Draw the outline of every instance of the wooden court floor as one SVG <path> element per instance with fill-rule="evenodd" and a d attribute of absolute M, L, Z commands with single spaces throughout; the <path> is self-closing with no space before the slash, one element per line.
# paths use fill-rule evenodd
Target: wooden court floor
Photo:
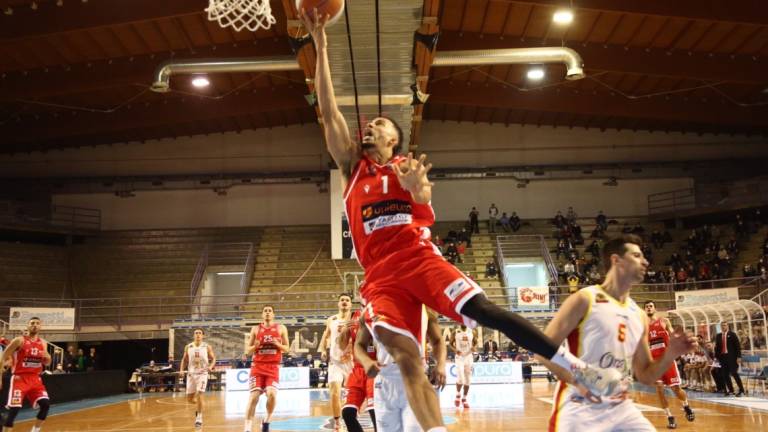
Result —
<path fill-rule="evenodd" d="M 449 431 L 493 432 L 500 431 L 546 431 L 554 385 L 542 381 L 531 384 L 505 385 L 474 385 L 470 393 L 471 409 L 459 411 L 453 407 L 454 389 L 446 389 L 441 395 L 441 403 Z M 93 432 L 144 431 L 148 432 L 173 431 L 194 431 L 193 421 L 194 408 L 186 403 L 183 393 L 169 394 L 148 394 L 140 399 L 126 401 L 99 407 L 79 409 L 75 404 L 74 411 L 51 416 L 44 426 L 42 431 L 73 432 L 89 431 Z M 687 423 L 676 400 L 672 402 L 673 412 L 677 414 L 678 430 L 699 431 L 748 432 L 768 431 L 768 400 L 755 400 L 752 407 L 738 407 L 703 401 L 691 401 L 698 417 L 694 423 Z M 322 431 L 329 414 L 327 390 L 282 390 L 279 395 L 277 410 L 272 426 L 272 431 Z M 234 432 L 243 431 L 243 415 L 247 401 L 247 392 L 212 392 L 205 395 L 206 409 L 202 431 Z M 634 399 L 644 413 L 659 430 L 666 430 L 666 418 L 654 394 L 635 392 Z M 27 431 L 30 427 L 30 421 L 17 422 L 16 431 Z M 263 412 L 263 401 L 257 411 L 257 416 Z"/>

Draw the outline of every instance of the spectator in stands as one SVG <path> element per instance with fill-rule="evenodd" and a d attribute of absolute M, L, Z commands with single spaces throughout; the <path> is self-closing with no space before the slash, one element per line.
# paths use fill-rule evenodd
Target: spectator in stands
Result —
<path fill-rule="evenodd" d="M 653 251 L 650 246 L 649 244 L 644 244 L 641 249 L 646 260 L 651 264 L 653 264 Z"/>
<path fill-rule="evenodd" d="M 560 260 L 560 255 L 567 256 L 569 251 L 570 251 L 567 240 L 561 238 L 558 242 L 556 249 L 556 259 Z"/>
<path fill-rule="evenodd" d="M 458 238 L 458 233 L 454 230 L 449 230 L 444 240 L 444 244 L 446 245 L 452 242 L 456 242 Z"/>
<path fill-rule="evenodd" d="M 479 213 L 476 208 L 477 207 L 472 207 L 472 209 L 469 214 L 470 231 L 475 234 L 479 234 Z"/>
<path fill-rule="evenodd" d="M 513 211 L 511 216 L 510 217 L 510 225 L 513 231 L 513 232 L 517 232 L 521 227 L 521 221 L 518 215 Z"/>
<path fill-rule="evenodd" d="M 673 241 L 673 239 L 670 232 L 669 231 L 665 229 L 665 230 L 662 236 L 663 243 L 669 243 Z"/>
<path fill-rule="evenodd" d="M 595 239 L 601 238 L 604 236 L 605 230 L 600 227 L 602 226 L 597 225 L 592 231 L 590 235 L 590 238 Z"/>
<path fill-rule="evenodd" d="M 311 354 L 307 354 L 305 359 L 302 362 L 302 367 L 314 367 L 314 360 L 312 355 Z"/>
<path fill-rule="evenodd" d="M 295 358 L 292 353 L 286 353 L 284 357 L 282 365 L 285 367 L 296 367 L 298 366 Z"/>
<path fill-rule="evenodd" d="M 568 222 L 575 223 L 576 219 L 577 219 L 577 215 L 574 210 L 573 207 L 569 206 L 567 211 L 566 216 Z"/>
<path fill-rule="evenodd" d="M 65 353 L 63 357 L 63 365 L 65 372 L 71 373 L 76 371 L 76 356 L 75 347 L 72 345 L 68 345 Z"/>
<path fill-rule="evenodd" d="M 82 348 L 77 349 L 77 355 L 75 359 L 75 368 L 76 372 L 84 372 L 86 369 L 86 357 Z"/>
<path fill-rule="evenodd" d="M 600 255 L 600 246 L 599 246 L 597 241 L 593 240 L 590 244 L 585 250 L 585 251 L 590 253 L 593 257 L 599 257 Z"/>
<path fill-rule="evenodd" d="M 466 247 L 471 247 L 472 241 L 472 233 L 465 228 L 462 228 L 460 232 L 458 233 L 457 237 L 457 241 L 466 243 Z"/>
<path fill-rule="evenodd" d="M 584 240 L 582 234 L 582 229 L 580 225 L 579 225 L 575 222 L 571 222 L 570 225 L 570 229 L 575 244 L 579 245 L 583 245 L 584 244 Z"/>
<path fill-rule="evenodd" d="M 759 274 L 758 273 L 754 267 L 750 263 L 746 263 L 743 267 L 742 272 L 744 277 L 751 277 L 756 276 Z"/>
<path fill-rule="evenodd" d="M 456 245 L 456 249 L 458 254 L 458 263 L 464 263 L 464 258 L 466 251 L 466 247 L 465 242 L 460 242 Z"/>
<path fill-rule="evenodd" d="M 483 345 L 483 357 L 488 359 L 488 361 L 494 361 L 499 358 L 498 351 L 498 343 L 492 339 L 488 339 Z"/>
<path fill-rule="evenodd" d="M 504 232 L 510 232 L 511 230 L 510 220 L 506 212 L 503 212 L 501 217 L 499 220 L 499 222 Z"/>
<path fill-rule="evenodd" d="M 558 229 L 562 229 L 562 228 L 565 224 L 565 219 L 560 210 L 558 210 L 556 215 L 555 216 L 552 221 L 552 224 L 556 226 Z"/>
<path fill-rule="evenodd" d="M 738 253 L 738 245 L 735 238 L 732 237 L 726 246 L 726 250 L 727 250 L 730 256 L 735 257 Z"/>
<path fill-rule="evenodd" d="M 239 360 L 237 362 L 235 366 L 238 369 L 243 369 L 250 368 L 251 366 L 251 361 L 249 357 L 245 354 L 243 354 Z"/>
<path fill-rule="evenodd" d="M 719 263 L 720 261 L 721 266 L 727 266 L 730 262 L 730 256 L 724 246 L 721 246 L 721 247 L 717 255 Z"/>
<path fill-rule="evenodd" d="M 458 251 L 456 247 L 455 243 L 451 242 L 450 244 L 449 242 L 445 252 L 445 256 L 446 260 L 452 264 L 456 264 L 456 262 L 458 259 Z"/>
<path fill-rule="evenodd" d="M 635 234 L 642 237 L 643 236 L 645 232 L 645 228 L 639 223 L 636 223 L 634 227 L 632 229 L 632 234 Z"/>
<path fill-rule="evenodd" d="M 604 215 L 602 210 L 601 209 L 595 219 L 596 224 L 599 229 L 603 232 L 607 230 L 608 224 L 607 217 Z"/>
<path fill-rule="evenodd" d="M 51 373 L 56 374 L 62 374 L 66 373 L 64 369 L 63 364 L 59 363 L 61 364 L 57 364 L 55 370 Z"/>
<path fill-rule="evenodd" d="M 651 244 L 652 242 L 654 248 L 659 249 L 663 248 L 663 243 L 664 245 L 663 238 L 661 232 L 657 229 L 656 229 L 652 232 L 651 237 Z"/>
<path fill-rule="evenodd" d="M 745 222 L 740 214 L 737 214 L 734 226 L 734 231 L 737 237 L 741 239 L 749 235 L 749 231 L 747 227 Z"/>
<path fill-rule="evenodd" d="M 711 278 L 711 274 L 709 265 L 706 261 L 702 261 L 699 265 L 698 270 L 698 275 L 697 279 L 703 281 L 710 280 Z"/>
<path fill-rule="evenodd" d="M 489 216 L 489 223 L 488 221 L 489 229 L 489 233 L 495 233 L 495 229 L 499 212 L 498 208 L 495 205 L 495 203 L 492 203 L 488 210 Z"/>
<path fill-rule="evenodd" d="M 435 235 L 433 239 L 433 242 L 437 247 L 441 253 L 444 253 L 444 241 L 438 236 L 440 235 Z"/>
<path fill-rule="evenodd" d="M 486 264 L 485 275 L 486 278 L 496 278 L 498 275 L 498 269 L 494 260 L 489 260 Z"/>
<path fill-rule="evenodd" d="M 597 268 L 597 266 L 591 266 L 587 273 L 587 279 L 588 279 L 587 283 L 591 285 L 599 283 L 601 280 L 601 276 Z"/>
<path fill-rule="evenodd" d="M 764 273 L 766 270 L 766 258 L 767 257 L 763 256 L 762 257 L 761 256 L 756 264 L 756 270 L 759 275 Z"/>
<path fill-rule="evenodd" d="M 89 354 L 86 360 L 86 371 L 92 371 L 99 370 L 100 366 L 100 357 L 97 355 L 95 346 L 89 349 Z"/>

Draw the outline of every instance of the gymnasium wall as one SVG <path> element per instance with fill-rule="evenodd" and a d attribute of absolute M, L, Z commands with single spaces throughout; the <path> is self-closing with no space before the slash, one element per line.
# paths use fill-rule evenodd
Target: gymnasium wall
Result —
<path fill-rule="evenodd" d="M 768 146 L 764 146 L 764 139 L 739 136 L 624 131 L 543 127 L 512 125 L 498 125 L 427 121 L 422 125 L 420 152 L 426 152 L 436 167 L 469 167 L 604 163 L 650 161 L 679 161 L 703 159 L 768 157 Z M 329 160 L 318 125 L 308 125 L 179 138 L 8 156 L 0 154 L 0 177 L 103 176 L 131 176 L 274 172 L 327 170 Z"/>
<path fill-rule="evenodd" d="M 313 185 L 238 186 L 229 189 L 228 195 L 220 196 L 209 190 L 167 191 L 136 192 L 136 197 L 122 198 L 109 194 L 54 195 L 54 204 L 102 209 L 102 228 L 107 230 L 132 229 L 317 224 L 330 224 L 330 194 L 321 192 Z M 604 180 L 534 181 L 523 189 L 518 189 L 514 180 L 501 179 L 487 180 L 450 180 L 438 181 L 433 191 L 433 204 L 439 220 L 460 220 L 466 218 L 470 207 L 477 206 L 483 216 L 493 201 L 503 211 L 517 211 L 522 218 L 549 218 L 559 209 L 565 210 L 571 204 L 580 215 L 589 216 L 601 209 L 609 215 L 647 215 L 647 194 L 692 187 L 693 179 L 653 179 L 619 180 L 619 186 L 602 186 Z"/>

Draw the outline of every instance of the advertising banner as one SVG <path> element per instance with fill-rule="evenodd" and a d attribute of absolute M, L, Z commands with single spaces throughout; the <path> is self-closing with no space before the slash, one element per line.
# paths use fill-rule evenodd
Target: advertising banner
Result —
<path fill-rule="evenodd" d="M 536 310 L 547 309 L 550 307 L 549 294 L 549 287 L 533 286 L 535 287 L 517 287 L 517 307 L 521 310 L 530 310 L 534 309 Z"/>
<path fill-rule="evenodd" d="M 310 367 L 280 367 L 279 389 L 301 389 L 310 387 L 309 375 Z M 250 369 L 228 369 L 226 372 L 226 391 L 249 391 L 249 383 Z"/>
<path fill-rule="evenodd" d="M 675 292 L 675 301 L 677 309 L 681 309 L 706 305 L 722 303 L 739 300 L 738 288 L 726 288 L 722 289 L 712 289 L 688 291 L 683 291 Z"/>
<path fill-rule="evenodd" d="M 21 307 L 10 307 L 9 326 L 11 330 L 22 330 L 26 329 L 29 319 L 33 317 L 40 318 L 42 325 L 43 333 L 47 330 L 74 330 L 75 326 L 75 308 L 43 308 Z"/>
<path fill-rule="evenodd" d="M 472 372 L 471 383 L 476 384 L 523 383 L 522 368 L 522 362 L 474 362 Z M 456 383 L 458 375 L 457 366 L 453 363 L 446 363 L 446 385 L 452 385 Z"/>

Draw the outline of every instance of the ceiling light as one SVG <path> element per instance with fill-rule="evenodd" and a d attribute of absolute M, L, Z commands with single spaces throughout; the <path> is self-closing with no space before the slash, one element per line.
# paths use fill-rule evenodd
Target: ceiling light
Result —
<path fill-rule="evenodd" d="M 527 73 L 527 75 L 528 79 L 535 80 L 540 80 L 544 78 L 545 74 L 543 69 L 539 67 L 538 67 L 530 69 Z"/>
<path fill-rule="evenodd" d="M 192 80 L 192 85 L 195 87 L 199 88 L 203 88 L 209 86 L 210 84 L 209 80 L 205 77 L 197 77 Z"/>
<path fill-rule="evenodd" d="M 565 25 L 572 23 L 574 17 L 572 12 L 567 9 L 561 9 L 563 10 L 558 10 L 554 13 L 553 17 L 553 21 L 558 24 Z"/>

